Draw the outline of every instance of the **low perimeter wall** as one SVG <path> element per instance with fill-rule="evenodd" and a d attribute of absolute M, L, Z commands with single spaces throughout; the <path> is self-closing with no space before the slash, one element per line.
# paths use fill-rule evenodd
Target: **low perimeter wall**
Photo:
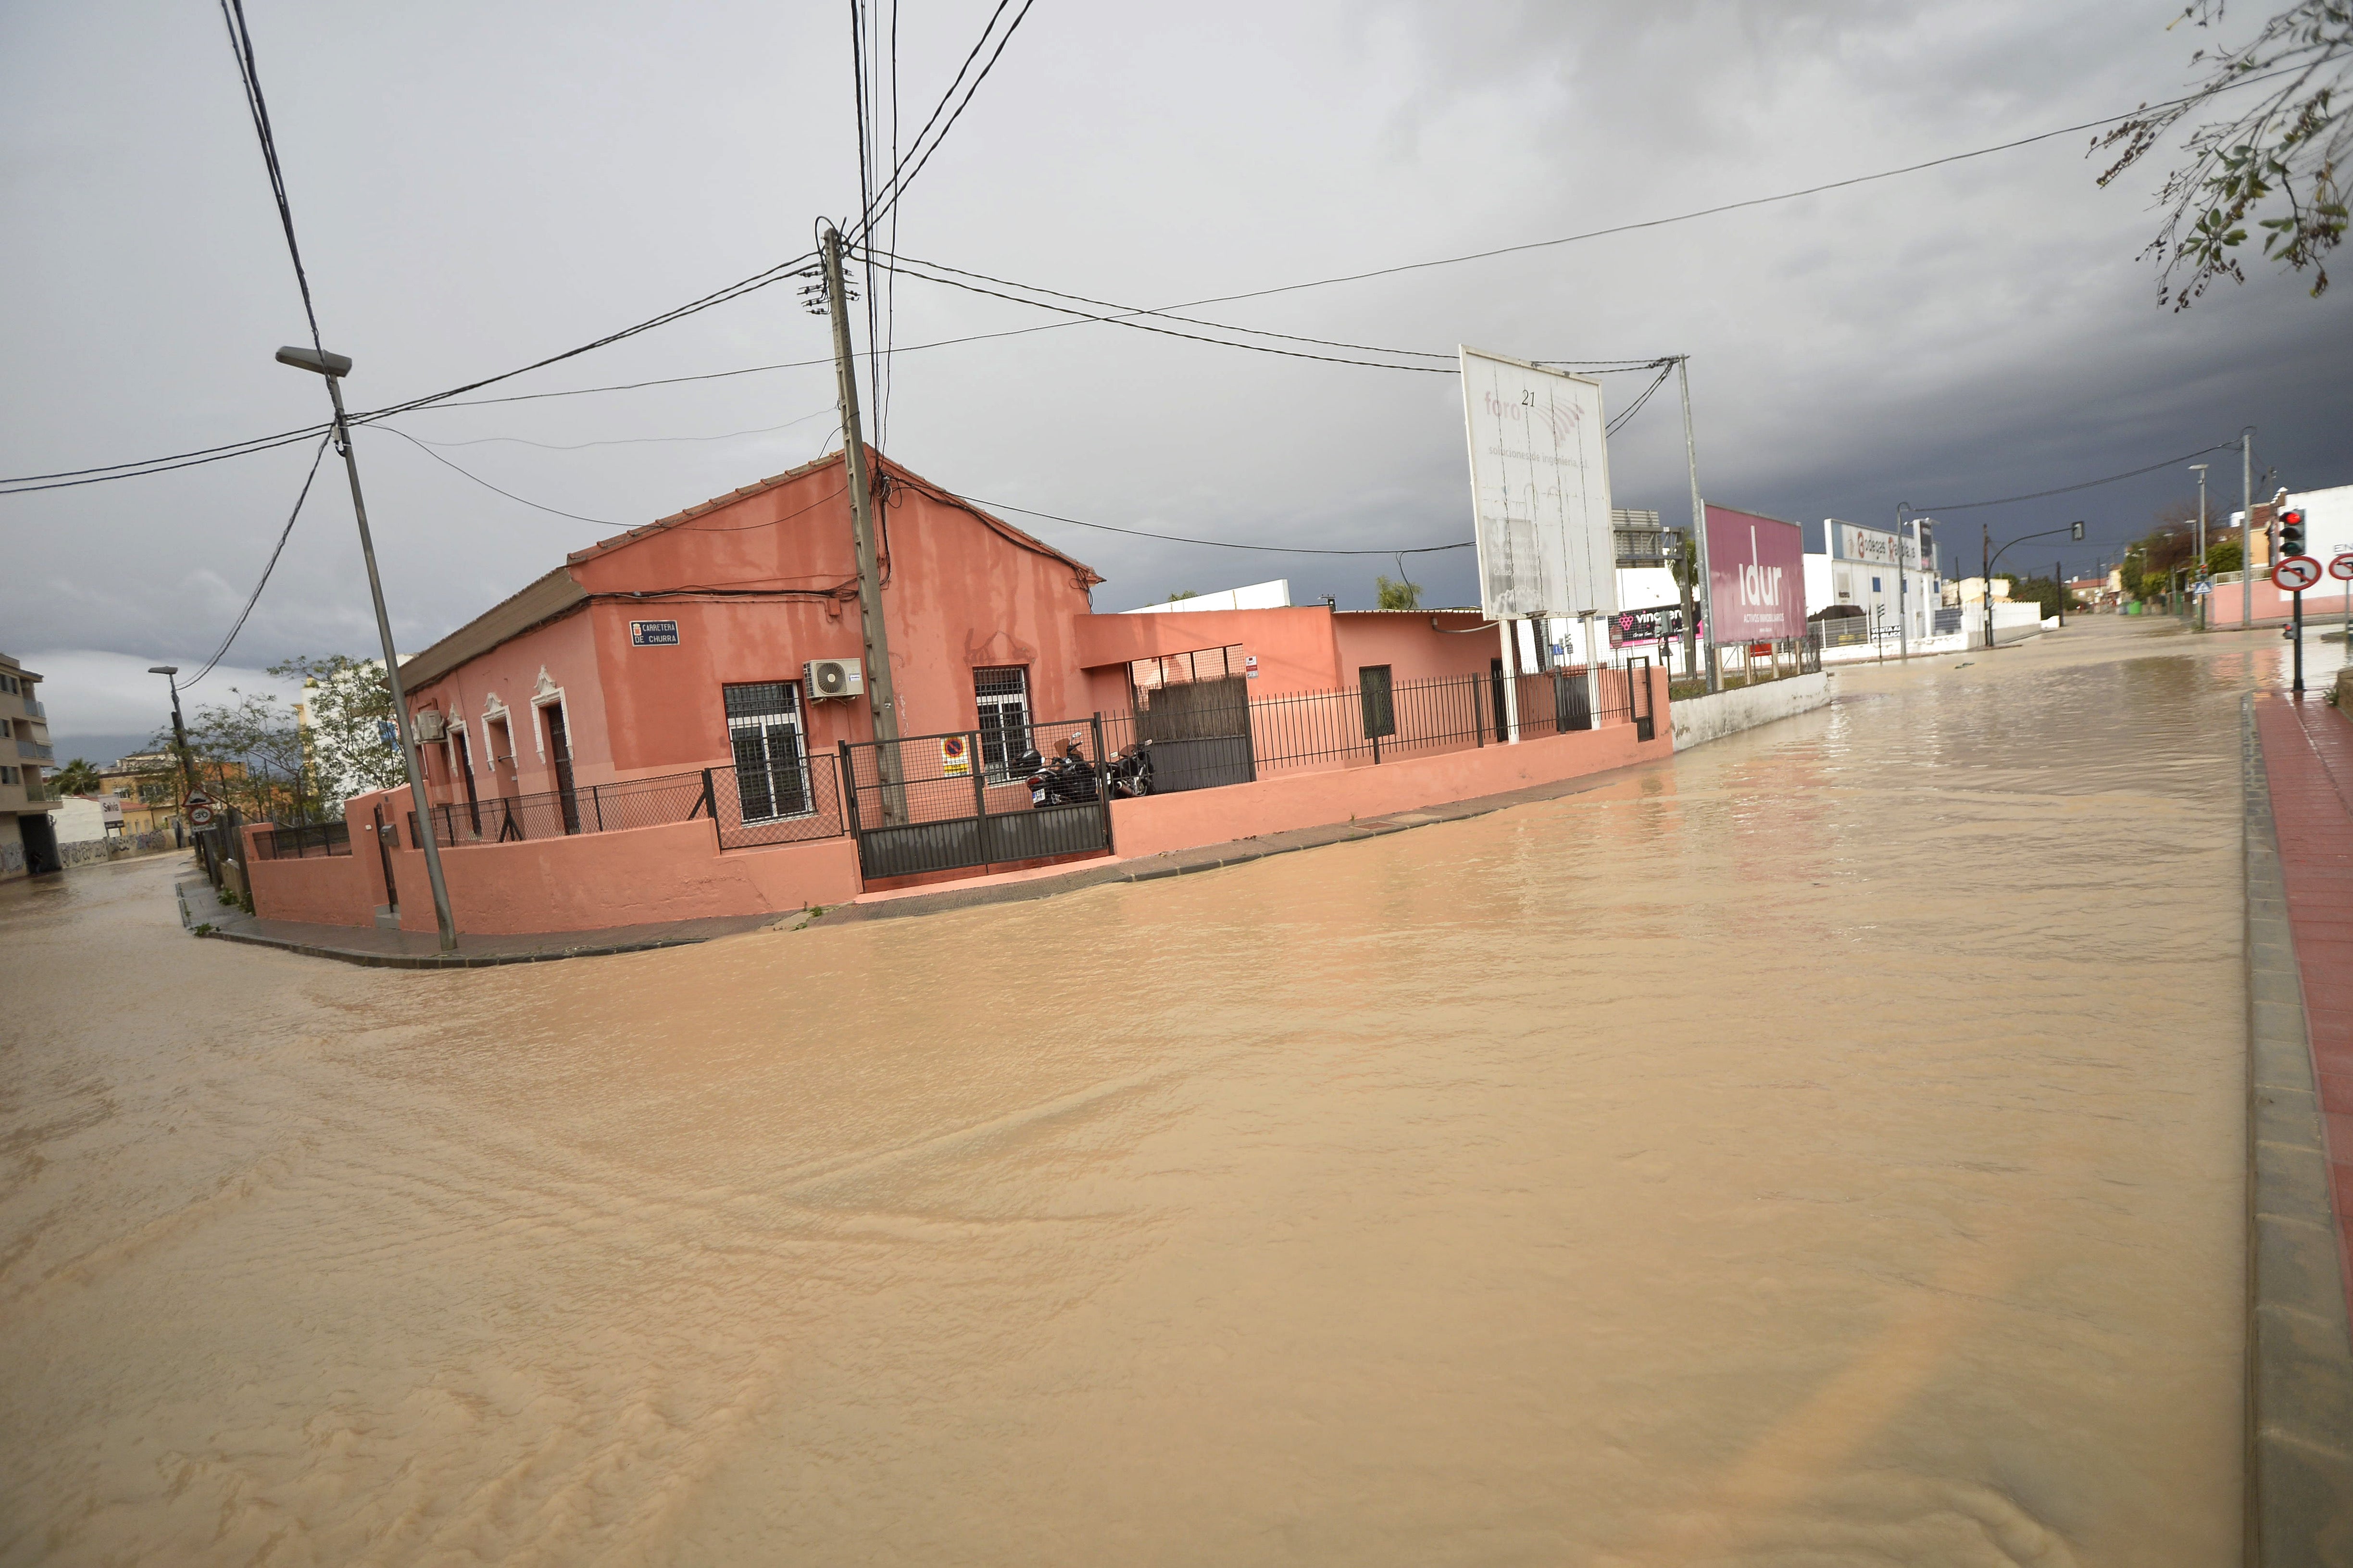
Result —
<path fill-rule="evenodd" d="M 1440 805 L 1559 781 L 1672 755 L 1673 742 L 1667 736 L 1640 743 L 1633 724 L 1622 724 L 1505 744 L 1319 772 L 1282 773 L 1251 784 L 1113 802 L 1114 849 L 1124 858 L 1134 858 Z"/>
<path fill-rule="evenodd" d="M 848 902 L 860 891 L 855 844 L 845 837 L 720 853 L 707 820 L 629 830 L 512 843 L 444 847 L 441 857 L 454 918 L 459 931 L 490 935 L 586 931 L 713 917 L 790 912 L 808 906 Z M 355 927 L 373 926 L 375 910 L 386 902 L 380 858 L 363 835 L 354 855 L 278 860 L 248 858 L 255 912 L 261 918 Z M 401 929 L 432 932 L 436 922 L 423 851 L 399 848 L 390 855 L 401 895 Z"/>
<path fill-rule="evenodd" d="M 1679 752 L 1709 741 L 1823 707 L 1829 702 L 1831 675 L 1826 672 L 1795 677 L 1677 700 L 1671 711 L 1673 749 Z"/>

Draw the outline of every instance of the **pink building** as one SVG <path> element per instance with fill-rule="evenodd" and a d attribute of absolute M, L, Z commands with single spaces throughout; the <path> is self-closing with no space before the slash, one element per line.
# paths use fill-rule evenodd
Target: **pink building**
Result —
<path fill-rule="evenodd" d="M 484 933 L 579 930 L 843 902 L 871 888 L 1095 854 L 1137 855 L 1429 804 L 1609 767 L 1667 751 L 1662 675 L 1504 670 L 1497 632 L 1473 611 L 1345 613 L 1315 608 L 1093 615 L 1094 571 L 888 459 L 874 456 L 884 610 L 902 743 L 878 751 L 864 693 L 825 694 L 823 664 L 863 656 L 844 459 L 839 453 L 596 544 L 403 665 L 459 929 Z M 264 917 L 431 930 L 417 824 L 406 789 L 358 795 L 345 808 L 355 854 L 278 849 L 268 826 L 254 829 L 253 898 Z M 1032 807 L 1019 757 L 1071 734 L 1093 760 L 1149 739 L 1158 773 L 1153 796 Z M 1505 723 L 1507 679 L 1520 723 Z"/>

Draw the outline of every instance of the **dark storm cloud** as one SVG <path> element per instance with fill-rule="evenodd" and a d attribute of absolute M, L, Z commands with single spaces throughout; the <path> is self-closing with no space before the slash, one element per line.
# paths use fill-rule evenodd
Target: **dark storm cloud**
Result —
<path fill-rule="evenodd" d="M 909 202 L 899 244 L 908 253 L 1137 304 L 1161 304 L 1590 229 L 1820 183 L 2076 122 L 2178 91 L 2189 49 L 2161 5 L 1219 5 L 1157 11 L 1039 5 Z M 2299 485 L 2353 480 L 2343 447 L 2347 306 L 2267 278 L 2179 316 L 2160 311 L 2144 263 L 2151 180 L 2102 193 L 2079 136 L 1894 181 L 1619 238 L 1216 308 L 1209 314 L 1288 331 L 1449 352 L 1460 342 L 1534 358 L 1692 353 L 1701 477 L 1711 496 L 1808 521 L 2042 489 L 2128 468 L 2260 426 L 2260 459 Z M 283 6 L 250 9 L 328 338 L 361 362 L 352 395 L 373 405 L 537 358 L 801 251 L 817 212 L 845 212 L 854 189 L 844 30 L 833 6 Z M 8 312 L 2 468 L 70 468 L 301 426 L 321 414 L 318 385 L 269 363 L 301 320 L 217 22 L 202 7 L 16 9 L 2 23 Z M 1467 535 L 1460 407 L 1449 379 L 1312 363 L 1085 326 L 901 356 L 892 380 L 888 443 L 902 461 L 967 493 L 1125 526 L 1257 542 L 1392 547 Z M 671 388 L 417 415 L 402 426 L 483 479 L 590 524 L 518 506 L 383 433 L 361 440 L 398 635 L 417 647 L 591 541 L 807 459 L 826 443 L 831 375 L 822 365 Z M 309 456 L 293 449 L 153 479 L 7 500 L 0 640 L 77 674 L 52 707 L 139 708 L 151 661 L 200 662 L 227 626 L 283 521 Z M 346 497 L 329 469 L 233 662 L 369 645 Z M 823 357 L 826 333 L 781 289 L 517 385 L 533 391 Z M 1272 576 L 1359 605 L 1391 563 L 1217 552 L 1035 524 L 1108 574 L 1105 608 Z M 1620 505 L 1688 506 L 1672 385 L 1611 446 Z M 980 26 L 986 5 L 911 2 L 902 26 L 906 100 L 926 108 Z M 896 294 L 901 344 L 1036 323 L 1020 308 L 909 281 Z M 2112 542 L 2189 487 L 2187 475 L 2091 493 L 2077 509 Z M 1470 595 L 1467 557 L 1410 563 L 1442 600 Z M 2030 506 L 1991 514 L 1998 530 L 2051 515 Z M 1611 376 L 1613 408 L 1642 384 Z"/>

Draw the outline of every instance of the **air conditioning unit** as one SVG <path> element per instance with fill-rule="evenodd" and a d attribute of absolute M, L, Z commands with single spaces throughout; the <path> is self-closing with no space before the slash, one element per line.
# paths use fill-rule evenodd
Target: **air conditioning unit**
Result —
<path fill-rule="evenodd" d="M 856 698 L 863 694 L 862 661 L 852 658 L 811 660 L 805 663 L 805 689 L 811 700 Z"/>
<path fill-rule="evenodd" d="M 417 712 L 413 719 L 414 733 L 418 742 L 438 742 L 446 739 L 447 732 L 445 715 L 437 708 L 427 708 Z"/>

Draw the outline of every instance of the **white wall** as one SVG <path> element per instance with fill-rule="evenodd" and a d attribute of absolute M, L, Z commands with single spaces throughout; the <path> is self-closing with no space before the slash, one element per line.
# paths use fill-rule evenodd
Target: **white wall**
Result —
<path fill-rule="evenodd" d="M 1779 679 L 1671 702 L 1670 712 L 1675 751 L 1826 706 L 1830 699 L 1831 675 L 1826 672 Z"/>

